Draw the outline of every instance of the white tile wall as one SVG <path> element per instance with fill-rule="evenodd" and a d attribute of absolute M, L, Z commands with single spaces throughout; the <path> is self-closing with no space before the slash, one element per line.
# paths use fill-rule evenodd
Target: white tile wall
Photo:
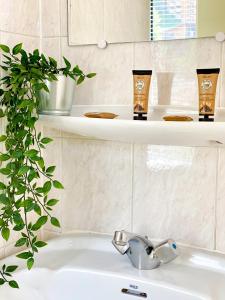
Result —
<path fill-rule="evenodd" d="M 216 191 L 217 149 L 175 147 L 143 145 L 136 145 L 134 153 L 134 188 L 133 211 L 133 227 L 134 231 L 144 234 L 147 232 L 151 237 L 165 239 L 171 236 L 178 241 L 184 243 L 211 249 L 214 247 L 214 234 L 215 222 L 214 218 Z"/>
<path fill-rule="evenodd" d="M 221 52 L 222 53 L 220 57 L 221 57 L 221 67 L 220 84 L 220 103 L 222 107 L 225 107 L 225 43 L 224 41 Z"/>
<path fill-rule="evenodd" d="M 35 0 L 0 0 L 0 29 L 7 32 L 39 37 L 40 35 L 40 26 L 39 1 Z"/>
<path fill-rule="evenodd" d="M 60 4 L 60 0 L 41 0 L 41 12 L 42 22 L 41 26 L 42 28 L 42 36 L 45 37 L 60 37 L 61 26 L 60 17 L 60 8 L 61 10 Z"/>
<path fill-rule="evenodd" d="M 106 51 L 98 48 L 95 46 L 88 46 L 84 47 L 80 46 L 74 47 L 69 47 L 67 38 L 62 38 L 62 54 L 70 60 L 74 64 L 78 64 L 86 73 L 93 72 L 97 73 L 96 77 L 90 80 L 86 80 L 82 85 L 77 88 L 75 95 L 74 103 L 83 105 L 98 104 L 96 105 L 105 104 L 132 104 L 132 74 L 131 72 L 133 68 L 133 44 L 115 44 L 109 45 Z"/>
<path fill-rule="evenodd" d="M 218 161 L 218 172 L 217 176 L 218 186 L 217 194 L 216 211 L 216 248 L 220 251 L 221 251 L 225 253 L 225 183 L 224 185 L 225 177 L 225 149 L 221 149 L 219 152 Z"/>
<path fill-rule="evenodd" d="M 0 42 L 3 44 L 9 45 L 11 47 L 15 46 L 17 44 L 22 42 L 23 44 L 24 49 L 31 52 L 35 49 L 39 48 L 40 46 L 40 39 L 36 37 L 30 36 L 24 36 L 20 34 L 11 33 L 1 32 L 0 37 Z"/>
<path fill-rule="evenodd" d="M 132 189 L 132 149 L 131 145 L 108 142 L 92 141 L 87 141 L 72 139 L 63 139 L 63 148 L 62 152 L 63 162 L 62 168 L 63 180 L 65 187 L 62 200 L 62 225 L 63 231 L 76 229 L 81 230 L 90 230 L 102 232 L 111 232 L 116 228 L 120 228 L 131 229 L 131 211 Z"/>
<path fill-rule="evenodd" d="M 53 37 L 49 38 L 43 38 L 41 43 L 42 45 L 42 52 L 46 54 L 45 55 L 53 57 L 57 60 L 59 67 L 61 66 L 61 46 L 60 39 L 56 37 Z"/>

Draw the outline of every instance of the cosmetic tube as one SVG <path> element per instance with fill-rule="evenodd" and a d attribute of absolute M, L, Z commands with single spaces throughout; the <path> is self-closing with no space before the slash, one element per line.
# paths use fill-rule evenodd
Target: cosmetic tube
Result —
<path fill-rule="evenodd" d="M 147 120 L 148 106 L 149 91 L 150 87 L 152 72 L 152 70 L 133 70 L 133 74 L 134 94 L 134 120 Z"/>
<path fill-rule="evenodd" d="M 220 71 L 219 67 L 215 69 L 197 69 L 198 80 L 199 92 L 199 121 L 208 121 L 213 122 L 214 120 L 215 109 L 216 91 L 218 78 Z"/>

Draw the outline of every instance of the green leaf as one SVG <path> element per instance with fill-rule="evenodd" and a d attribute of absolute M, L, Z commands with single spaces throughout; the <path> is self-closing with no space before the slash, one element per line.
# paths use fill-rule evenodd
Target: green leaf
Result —
<path fill-rule="evenodd" d="M 28 252 L 23 252 L 15 256 L 21 259 L 25 259 L 26 260 L 31 257 L 33 257 L 32 253 L 30 251 Z"/>
<path fill-rule="evenodd" d="M 51 224 L 56 227 L 59 227 L 60 229 L 60 223 L 58 219 L 54 217 L 51 217 Z"/>
<path fill-rule="evenodd" d="M 64 56 L 63 58 L 65 63 L 68 70 L 71 68 L 71 64 Z"/>
<path fill-rule="evenodd" d="M 35 56 L 39 56 L 39 49 L 35 49 L 33 52 L 34 57 Z"/>
<path fill-rule="evenodd" d="M 27 99 L 26 99 L 22 101 L 20 105 L 18 105 L 18 109 L 19 107 L 20 109 L 28 107 L 33 104 L 32 101 L 31 101 Z"/>
<path fill-rule="evenodd" d="M 44 193 L 43 188 L 42 187 L 38 187 L 37 189 L 36 187 L 36 192 L 39 193 Z"/>
<path fill-rule="evenodd" d="M 50 192 L 48 191 L 50 191 L 52 186 L 51 181 L 47 181 L 46 183 L 45 181 L 43 188 L 43 192 L 46 194 Z"/>
<path fill-rule="evenodd" d="M 32 230 L 35 231 L 39 230 L 43 225 L 45 225 L 48 219 L 48 217 L 46 216 L 41 216 L 37 221 L 32 227 Z"/>
<path fill-rule="evenodd" d="M 43 158 L 39 158 L 37 162 L 38 162 L 38 166 L 39 165 L 41 169 L 45 169 L 43 168 L 45 167 Z"/>
<path fill-rule="evenodd" d="M 6 189 L 6 185 L 2 182 L 0 182 L 0 190 L 5 190 Z"/>
<path fill-rule="evenodd" d="M 9 283 L 10 287 L 15 288 L 17 288 L 18 290 L 19 286 L 18 283 L 16 281 L 12 280 L 13 281 L 9 281 Z"/>
<path fill-rule="evenodd" d="M 83 75 L 79 76 L 79 77 L 77 81 L 78 86 L 79 85 L 85 80 L 85 76 Z"/>
<path fill-rule="evenodd" d="M 6 281 L 2 278 L 0 278 L 0 286 L 6 283 Z"/>
<path fill-rule="evenodd" d="M 5 135 L 1 135 L 0 138 L 0 142 L 2 142 L 6 140 L 7 138 L 7 136 Z"/>
<path fill-rule="evenodd" d="M 29 150 L 25 152 L 25 156 L 26 156 L 32 159 L 32 157 L 33 157 L 37 156 L 38 152 L 36 149 L 32 149 L 30 150 Z"/>
<path fill-rule="evenodd" d="M 83 73 L 80 69 L 78 65 L 76 65 L 73 69 L 73 74 L 76 74 L 74 75 L 79 76 L 83 74 Z"/>
<path fill-rule="evenodd" d="M 17 225 L 13 227 L 13 230 L 16 231 L 20 231 L 24 229 L 25 225 L 26 224 L 19 224 L 21 225 Z"/>
<path fill-rule="evenodd" d="M 3 227 L 1 231 L 1 234 L 4 240 L 8 241 L 10 236 L 10 232 L 9 228 L 5 227 Z"/>
<path fill-rule="evenodd" d="M 4 111 L 1 109 L 0 110 L 0 118 L 4 117 L 5 115 Z"/>
<path fill-rule="evenodd" d="M 1 44 L 0 43 L 0 48 L 3 52 L 8 53 L 10 53 L 10 49 L 7 45 Z"/>
<path fill-rule="evenodd" d="M 1 174 L 5 175 L 9 175 L 11 172 L 11 170 L 7 168 L 1 168 L 0 171 Z"/>
<path fill-rule="evenodd" d="M 41 59 L 44 66 L 48 66 L 48 62 L 45 56 L 43 55 L 45 54 L 41 54 Z"/>
<path fill-rule="evenodd" d="M 20 176 L 26 174 L 30 169 L 30 167 L 25 165 L 23 166 L 19 169 L 18 174 Z"/>
<path fill-rule="evenodd" d="M 16 242 L 15 247 L 21 247 L 26 244 L 27 240 L 27 238 L 21 238 Z"/>
<path fill-rule="evenodd" d="M 18 266 L 13 265 L 11 266 L 7 266 L 6 271 L 7 273 L 11 273 L 15 271 L 18 267 Z"/>
<path fill-rule="evenodd" d="M 1 154 L 0 157 L 0 161 L 6 161 L 10 159 L 10 155 L 6 154 Z"/>
<path fill-rule="evenodd" d="M 47 144 L 53 141 L 51 138 L 46 137 L 42 139 L 41 138 L 41 143 L 46 144 Z"/>
<path fill-rule="evenodd" d="M 88 78 L 92 78 L 96 76 L 96 73 L 90 73 L 85 76 Z"/>
<path fill-rule="evenodd" d="M 20 53 L 21 49 L 22 49 L 22 45 L 24 44 L 21 43 L 19 44 L 18 44 L 14 47 L 12 51 L 14 55 L 18 55 L 16 54 Z"/>
<path fill-rule="evenodd" d="M 0 203 L 7 206 L 8 205 L 10 204 L 10 200 L 9 199 L 6 195 L 7 194 L 0 194 Z"/>
<path fill-rule="evenodd" d="M 60 201 L 56 199 L 55 199 L 51 199 L 47 202 L 47 206 L 54 206 Z"/>
<path fill-rule="evenodd" d="M 41 241 L 37 241 L 35 244 L 36 247 L 41 248 L 46 246 L 48 244 L 45 242 Z"/>
<path fill-rule="evenodd" d="M 19 212 L 14 212 L 13 216 L 13 220 L 16 225 L 18 225 L 23 224 L 23 220 Z"/>
<path fill-rule="evenodd" d="M 53 181 L 53 186 L 57 189 L 64 189 L 64 186 L 62 185 L 63 184 L 56 180 Z"/>
<path fill-rule="evenodd" d="M 46 84 L 44 83 L 35 83 L 37 84 L 33 85 L 33 88 L 37 91 L 39 91 L 43 89 L 47 92 L 49 92 L 49 90 Z"/>
<path fill-rule="evenodd" d="M 50 57 L 49 58 L 50 64 L 56 68 L 57 66 L 57 62 L 54 58 Z"/>
<path fill-rule="evenodd" d="M 42 213 L 41 210 L 40 206 L 37 204 L 35 204 L 34 206 L 34 210 L 40 217 Z"/>
<path fill-rule="evenodd" d="M 27 262 L 27 266 L 28 270 L 31 270 L 32 266 L 33 268 L 34 262 L 34 258 L 32 257 L 28 259 Z"/>
<path fill-rule="evenodd" d="M 56 167 L 55 166 L 51 166 L 46 169 L 46 173 L 53 173 L 54 172 Z"/>

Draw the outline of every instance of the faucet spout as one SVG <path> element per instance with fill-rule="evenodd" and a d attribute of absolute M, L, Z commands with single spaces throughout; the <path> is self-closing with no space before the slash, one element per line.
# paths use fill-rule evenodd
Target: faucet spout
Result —
<path fill-rule="evenodd" d="M 168 239 L 162 242 L 155 246 L 145 235 L 145 237 L 122 230 L 114 232 L 114 237 L 112 242 L 115 247 L 122 255 L 127 254 L 133 266 L 139 269 L 153 269 L 159 267 L 159 265 L 170 262 L 177 257 L 177 246 L 174 240 Z"/>

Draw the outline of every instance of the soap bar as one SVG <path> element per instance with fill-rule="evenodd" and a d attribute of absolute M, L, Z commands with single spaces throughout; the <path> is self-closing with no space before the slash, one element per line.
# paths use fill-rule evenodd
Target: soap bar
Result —
<path fill-rule="evenodd" d="M 98 118 L 109 119 L 113 119 L 119 116 L 117 115 L 112 113 L 104 112 L 90 112 L 86 113 L 83 115 L 89 118 Z"/>
<path fill-rule="evenodd" d="M 166 121 L 193 121 L 193 119 L 191 117 L 182 115 L 178 116 L 179 115 L 172 115 L 168 116 L 164 116 L 163 119 Z"/>

